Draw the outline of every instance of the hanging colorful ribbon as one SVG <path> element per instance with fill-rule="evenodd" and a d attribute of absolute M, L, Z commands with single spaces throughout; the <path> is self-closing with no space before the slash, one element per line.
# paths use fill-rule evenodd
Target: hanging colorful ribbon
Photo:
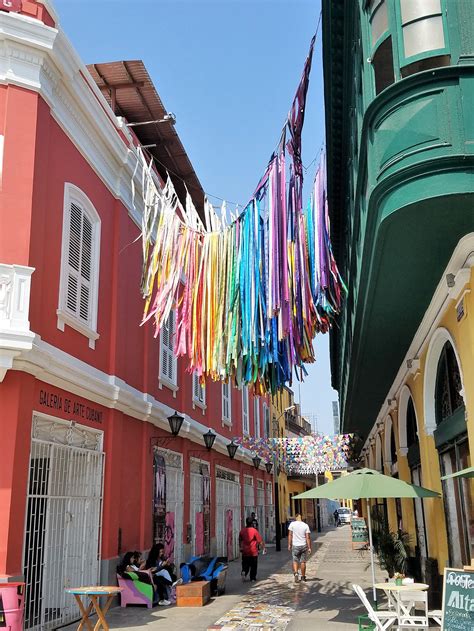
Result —
<path fill-rule="evenodd" d="M 189 358 L 189 370 L 214 380 L 234 380 L 237 385 L 252 384 L 256 393 L 274 392 L 286 383 L 291 383 L 293 370 L 315 360 L 312 340 L 318 331 L 326 332 L 341 306 L 341 280 L 331 251 L 322 160 L 315 183 L 312 199 L 304 213 L 302 209 L 302 186 L 301 137 L 314 42 L 313 37 L 301 80 L 276 152 L 271 156 L 267 169 L 247 207 L 229 226 L 206 200 L 204 209 L 205 223 L 201 221 L 188 193 L 184 210 L 169 178 L 162 190 L 156 186 L 151 163 L 147 164 L 139 150 L 144 202 L 142 234 L 143 246 L 143 269 L 141 289 L 145 302 L 144 322 L 153 319 L 157 336 L 172 310 L 176 310 L 175 353 Z"/>

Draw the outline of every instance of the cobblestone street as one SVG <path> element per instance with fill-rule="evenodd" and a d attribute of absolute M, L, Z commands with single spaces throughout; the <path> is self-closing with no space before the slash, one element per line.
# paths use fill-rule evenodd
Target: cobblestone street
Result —
<path fill-rule="evenodd" d="M 350 588 L 354 581 L 367 588 L 371 585 L 368 552 L 351 551 L 349 526 L 321 533 L 316 540 L 315 551 L 308 563 L 307 573 L 308 583 L 294 583 L 291 571 L 289 554 L 286 549 L 287 541 L 282 539 L 282 551 L 278 553 L 270 547 L 268 555 L 259 558 L 259 581 L 254 585 L 240 582 L 240 564 L 237 560 L 230 564 L 225 595 L 212 600 L 207 606 L 200 608 L 157 607 L 151 610 L 134 607 L 125 609 L 115 608 L 108 617 L 111 629 L 132 629 L 136 631 L 152 630 L 156 628 L 178 629 L 191 628 L 195 631 L 217 630 L 224 631 L 250 631 L 279 630 L 295 631 L 316 630 L 326 628 L 334 631 L 357 628 L 357 616 L 363 612 L 358 599 Z M 67 630 L 72 631 L 77 625 L 70 625 Z"/>

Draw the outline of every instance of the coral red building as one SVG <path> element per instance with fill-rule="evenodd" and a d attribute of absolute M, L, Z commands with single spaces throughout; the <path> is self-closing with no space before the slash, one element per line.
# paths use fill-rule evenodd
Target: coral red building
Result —
<path fill-rule="evenodd" d="M 252 464 L 252 454 L 240 449 L 233 461 L 225 448 L 235 435 L 268 433 L 268 401 L 224 384 L 208 383 L 204 390 L 172 352 L 173 321 L 155 340 L 151 326 L 140 327 L 143 305 L 139 290 L 141 265 L 139 194 L 133 202 L 132 188 L 138 143 L 154 145 L 158 178 L 165 167 L 174 172 L 178 194 L 182 195 L 184 178 L 198 208 L 204 194 L 171 122 L 132 127 L 127 124 L 164 119 L 166 112 L 141 62 L 85 67 L 61 30 L 49 1 L 0 2 L 0 28 L 4 45 L 0 49 L 0 398 L 1 422 L 0 495 L 0 581 L 25 580 L 27 584 L 26 629 L 52 629 L 76 616 L 73 602 L 63 591 L 69 585 L 113 582 L 117 560 L 126 549 L 148 549 L 154 538 L 163 536 L 177 563 L 193 553 L 208 552 L 235 558 L 238 554 L 237 534 L 244 517 L 255 509 L 268 539 L 273 536 L 272 476 Z M 178 438 L 172 438 L 167 418 L 176 411 L 185 418 Z M 206 450 L 202 435 L 210 429 L 217 435 L 211 451 Z"/>

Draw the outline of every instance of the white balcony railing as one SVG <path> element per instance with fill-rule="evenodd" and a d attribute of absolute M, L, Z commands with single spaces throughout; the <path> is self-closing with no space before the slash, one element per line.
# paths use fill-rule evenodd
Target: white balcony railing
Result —
<path fill-rule="evenodd" d="M 0 382 L 3 380 L 8 369 L 12 368 L 14 358 L 19 355 L 22 351 L 31 350 L 34 336 L 30 329 L 29 312 L 31 278 L 34 268 L 20 265 L 9 265 L 0 263 Z"/>

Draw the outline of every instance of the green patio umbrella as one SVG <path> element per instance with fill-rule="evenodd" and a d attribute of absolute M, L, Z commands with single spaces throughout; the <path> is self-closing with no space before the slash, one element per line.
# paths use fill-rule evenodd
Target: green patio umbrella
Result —
<path fill-rule="evenodd" d="M 367 499 L 368 531 L 371 560 L 372 580 L 375 586 L 375 568 L 373 551 L 372 530 L 369 499 L 388 498 L 433 498 L 440 497 L 439 493 L 414 485 L 367 468 L 363 468 L 324 484 L 297 495 L 292 499 L 313 499 L 317 498 L 334 499 Z M 376 591 L 374 585 L 373 590 L 374 601 L 376 601 Z"/>
<path fill-rule="evenodd" d="M 470 478 L 474 478 L 474 466 L 472 466 L 457 472 L 444 476 L 441 477 L 441 480 L 444 480 L 454 478 L 463 477 Z"/>

